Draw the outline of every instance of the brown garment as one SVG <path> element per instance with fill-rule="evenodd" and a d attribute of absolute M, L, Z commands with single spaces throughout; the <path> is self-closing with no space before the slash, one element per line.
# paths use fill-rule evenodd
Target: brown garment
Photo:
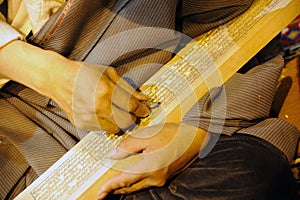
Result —
<path fill-rule="evenodd" d="M 72 59 L 81 60 L 94 63 L 115 66 L 122 75 L 144 63 L 155 63 L 142 71 L 136 70 L 129 74 L 136 86 L 140 85 L 159 69 L 158 63 L 164 64 L 172 57 L 172 53 L 155 49 L 139 49 L 117 58 L 112 54 L 113 48 L 100 51 L 103 47 L 98 45 L 112 35 L 136 28 L 151 27 L 161 27 L 181 31 L 189 36 L 193 37 L 230 20 L 245 11 L 251 4 L 253 0 L 243 1 L 237 1 L 219 0 L 209 1 L 185 0 L 181 1 L 175 0 L 125 0 L 119 1 L 69 0 L 63 9 L 71 8 L 63 18 L 60 11 L 51 18 L 39 34 L 31 38 L 32 42 L 44 48 L 58 52 Z M 0 133 L 6 142 L 0 145 L 0 155 L 1 169 L 0 199 L 11 198 L 26 187 L 32 180 L 42 173 L 82 138 L 87 132 L 75 128 L 53 101 L 19 84 L 11 82 L 0 91 Z M 164 37 L 159 42 L 168 45 L 162 49 L 175 50 L 182 39 L 173 33 L 166 41 Z M 191 117 L 187 115 L 186 120 L 193 124 L 194 115 L 191 110 Z M 53 35 L 53 24 L 60 22 Z M 127 48 L 131 48 L 125 45 L 119 45 L 117 49 Z M 273 86 L 277 79 L 276 75 L 271 81 Z M 158 42 L 145 40 L 149 45 Z M 276 122 L 267 121 L 267 123 L 276 126 Z M 231 134 L 241 129 L 240 128 L 232 130 Z M 29 181 L 24 177 L 32 177 Z M 72 12 L 74 8 L 77 12 Z M 273 98 L 271 93 L 269 98 Z"/>

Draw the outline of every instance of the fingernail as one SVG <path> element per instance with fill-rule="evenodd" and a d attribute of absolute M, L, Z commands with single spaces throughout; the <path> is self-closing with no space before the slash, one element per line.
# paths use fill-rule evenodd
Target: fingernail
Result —
<path fill-rule="evenodd" d="M 159 107 L 161 104 L 161 102 L 152 102 L 150 106 L 148 107 L 151 109 L 153 109 Z"/>
<path fill-rule="evenodd" d="M 159 107 L 161 104 L 161 102 L 153 100 L 149 99 L 151 100 L 146 101 L 145 104 L 148 108 L 153 109 Z"/>
<path fill-rule="evenodd" d="M 149 108 L 147 106 L 147 109 L 144 115 L 142 116 L 144 117 L 148 117 L 149 116 L 151 112 Z"/>
<path fill-rule="evenodd" d="M 145 105 L 143 110 L 143 114 L 142 112 L 139 117 L 140 117 L 144 118 L 149 116 L 150 114 L 150 110 L 148 106 L 146 105 Z"/>

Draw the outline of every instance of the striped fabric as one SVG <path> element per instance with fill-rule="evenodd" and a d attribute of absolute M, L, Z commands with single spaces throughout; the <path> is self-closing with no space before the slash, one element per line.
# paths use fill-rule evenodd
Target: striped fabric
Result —
<path fill-rule="evenodd" d="M 7 199 L 12 199 L 20 193 L 29 185 L 35 180 L 39 177 L 38 176 L 32 168 L 28 168 L 28 169 L 14 187 L 14 188 L 9 195 L 10 197 Z"/>
<path fill-rule="evenodd" d="M 114 39 L 104 48 L 102 44 L 110 37 L 135 28 L 160 27 L 178 30 L 192 37 L 200 34 L 218 25 L 223 24 L 241 13 L 251 5 L 252 0 L 244 1 L 215 0 L 211 1 L 195 0 L 150 0 L 105 0 L 101 1 L 87 0 L 68 0 L 65 6 L 49 20 L 39 33 L 30 38 L 31 42 L 44 48 L 58 52 L 72 59 L 81 60 L 93 63 L 115 66 L 119 72 L 136 87 L 142 84 L 173 56 L 169 51 L 175 50 L 181 39 L 174 33 L 166 37 L 158 37 L 161 47 L 166 51 L 150 48 L 143 48 L 146 43 L 129 43 L 125 39 L 123 43 L 117 43 Z M 1 169 L 1 181 L 6 184 L 0 191 L 0 199 L 4 199 L 9 192 L 11 198 L 47 169 L 79 140 L 87 133 L 75 128 L 67 119 L 65 115 L 53 101 L 21 85 L 12 82 L 0 90 L 0 136 L 9 141 L 0 146 L 0 164 L 7 167 Z M 268 112 L 283 61 L 277 58 L 270 63 L 262 66 L 263 70 L 258 70 L 243 76 L 235 75 L 225 87 L 226 95 L 231 97 L 227 101 L 227 117 L 225 125 L 219 133 L 232 134 L 236 132 L 256 135 L 275 143 L 279 148 L 287 153 L 290 160 L 295 147 L 294 142 L 298 136 L 298 132 L 291 125 L 277 119 L 266 119 Z M 205 97 L 196 105 L 203 109 L 199 120 L 199 109 L 191 110 L 184 119 L 186 123 L 196 124 L 210 131 L 216 126 L 219 131 L 217 119 L 210 121 L 209 107 L 205 107 L 205 102 L 218 103 L 217 98 L 213 101 Z M 257 97 L 255 91 L 250 92 L 249 84 L 257 83 L 258 77 L 261 90 L 267 89 L 267 96 Z M 136 50 L 120 56 L 114 47 L 126 51 L 134 46 Z M 289 142 L 290 147 L 280 144 L 281 137 L 286 137 L 284 142 Z M 217 96 L 225 90 L 218 88 L 214 91 Z M 262 99 L 261 104 L 252 104 L 256 99 Z M 144 39 L 150 44 L 155 44 L 156 41 Z M 264 132 L 273 134 L 264 138 Z M 22 163 L 22 167 L 18 168 L 17 162 Z M 26 179 L 22 175 L 30 177 L 30 182 Z M 249 105 L 254 112 L 248 112 Z M 217 125 L 208 127 L 208 123 Z M 275 65 L 280 67 L 269 67 Z M 237 90 L 234 86 L 239 86 Z M 222 105 L 217 105 L 222 109 Z"/>
<path fill-rule="evenodd" d="M 278 147 L 288 158 L 290 162 L 295 154 L 299 136 L 298 130 L 291 124 L 287 123 L 280 119 L 272 118 L 268 118 L 272 103 L 277 87 L 277 82 L 281 73 L 284 63 L 283 59 L 280 55 L 271 60 L 254 68 L 245 74 L 236 74 L 222 86 L 217 88 L 213 88 L 210 93 L 206 94 L 186 115 L 182 121 L 205 129 L 211 132 L 231 135 L 233 133 L 239 133 L 252 135 L 263 139 Z M 223 114 L 226 111 L 225 121 Z M 201 116 L 199 121 L 199 115 Z"/>
<path fill-rule="evenodd" d="M 24 158 L 11 142 L 4 136 L 3 137 L 1 133 L 0 136 L 0 155 L 1 169 L 0 173 L 1 177 L 0 182 L 1 185 L 0 190 L 0 199 L 4 199 L 4 194 L 6 194 L 10 192 L 11 188 L 13 188 L 16 183 L 26 172 L 29 167 L 29 166 Z"/>
<path fill-rule="evenodd" d="M 187 34 L 191 37 L 195 37 L 202 33 L 206 32 L 212 28 L 220 25 L 227 22 L 240 14 L 249 7 L 251 1 L 229 0 L 205 1 L 200 2 L 196 0 L 183 0 L 182 7 L 182 18 L 185 20 L 182 20 L 182 31 Z"/>

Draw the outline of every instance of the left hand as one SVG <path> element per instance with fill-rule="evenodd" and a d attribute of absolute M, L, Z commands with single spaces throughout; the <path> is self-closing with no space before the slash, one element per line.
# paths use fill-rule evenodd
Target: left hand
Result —
<path fill-rule="evenodd" d="M 98 193 L 98 199 L 104 199 L 109 193 L 118 194 L 125 194 L 134 192 L 152 186 L 163 186 L 168 178 L 174 175 L 186 167 L 198 154 L 200 150 L 206 144 L 206 131 L 190 125 L 182 124 L 168 123 L 145 128 L 141 131 L 124 139 L 119 145 L 115 152 L 111 155 L 111 159 L 120 160 L 121 163 L 125 157 L 131 157 L 135 154 L 141 155 L 141 159 L 135 162 L 125 169 L 116 169 L 122 171 L 122 172 L 108 180 L 107 182 L 103 184 Z"/>

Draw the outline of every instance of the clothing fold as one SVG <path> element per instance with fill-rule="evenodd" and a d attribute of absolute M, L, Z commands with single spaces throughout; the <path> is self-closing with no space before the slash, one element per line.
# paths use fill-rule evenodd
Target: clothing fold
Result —
<path fill-rule="evenodd" d="M 29 38 L 31 43 L 45 49 L 55 51 L 71 59 L 101 65 L 110 65 L 116 68 L 118 72 L 137 89 L 166 63 L 170 60 L 183 40 L 179 32 L 183 33 L 187 38 L 197 36 L 236 17 L 246 10 L 251 5 L 252 0 L 245 1 L 239 6 L 240 1 L 216 0 L 211 9 L 216 12 L 216 18 L 206 18 L 211 15 L 202 14 L 199 9 L 207 2 L 195 0 L 112 0 L 97 1 L 87 0 L 68 0 L 66 4 L 48 20 L 41 30 Z M 278 119 L 268 119 L 269 112 L 276 90 L 277 82 L 283 66 L 283 58 L 277 57 L 245 74 L 236 74 L 221 87 L 214 88 L 197 102 L 184 117 L 182 123 L 187 123 L 199 127 L 217 135 L 222 140 L 211 151 L 216 152 L 221 148 L 224 141 L 237 140 L 248 141 L 264 139 L 263 143 L 268 143 L 276 156 L 283 152 L 290 162 L 296 149 L 299 133 L 294 126 Z M 74 127 L 63 112 L 55 102 L 18 83 L 10 82 L 0 90 L 0 135 L 6 138 L 19 154 L 23 169 L 15 175 L 26 175 L 26 171 L 34 172 L 33 179 L 40 175 L 88 133 Z M 16 194 L 12 188 L 8 193 L 9 188 L 17 181 L 17 177 L 5 176 L 2 180 L 12 184 L 0 191 L 0 199 L 8 194 Z M 20 184 L 15 183 L 19 191 L 28 184 L 23 184 L 24 179 L 19 176 Z M 10 159 L 1 152 L 2 163 L 10 163 Z M 161 190 L 172 187 L 172 184 L 153 192 L 163 197 Z M 173 189 L 172 195 L 176 193 L 176 198 L 181 199 L 181 194 Z M 202 163 L 198 160 L 191 167 L 197 168 Z M 181 177 L 187 176 L 191 169 L 187 168 Z M 0 26 L 6 29 L 8 25 L 1 22 Z M 244 151 L 237 150 L 230 155 L 237 154 Z M 189 189 L 184 186 L 180 186 L 184 192 Z M 191 198 L 195 196 L 197 190 L 193 190 Z M 142 32 L 150 37 L 140 37 Z M 135 42 L 135 38 L 145 42 Z M 223 19 L 218 19 L 221 12 Z M 183 26 L 176 26 L 180 22 Z M 215 4 L 219 7 L 214 10 Z M 153 38 L 154 33 L 159 35 Z M 222 156 L 214 158 L 222 159 Z"/>

